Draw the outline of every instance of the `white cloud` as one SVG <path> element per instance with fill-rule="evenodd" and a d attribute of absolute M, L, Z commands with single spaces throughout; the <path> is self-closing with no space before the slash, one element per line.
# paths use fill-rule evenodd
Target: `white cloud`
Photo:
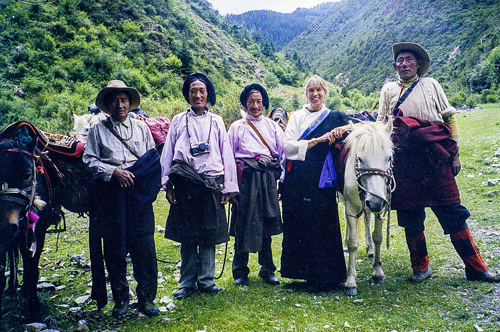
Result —
<path fill-rule="evenodd" d="M 218 10 L 220 14 L 225 15 L 229 13 L 232 14 L 239 14 L 253 10 L 263 10 L 261 9 L 271 10 L 276 12 L 289 13 L 300 7 L 307 8 L 311 8 L 321 3 L 338 1 L 340 0 L 208 0 L 214 8 Z"/>

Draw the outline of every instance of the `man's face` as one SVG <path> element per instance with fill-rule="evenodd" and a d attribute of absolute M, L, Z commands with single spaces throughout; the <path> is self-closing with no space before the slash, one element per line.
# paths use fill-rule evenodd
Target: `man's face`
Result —
<path fill-rule="evenodd" d="M 404 51 L 399 53 L 396 59 L 396 61 L 393 65 L 402 80 L 408 80 L 414 77 L 417 73 L 417 69 L 421 67 L 420 62 L 416 57 L 413 52 Z"/>
<path fill-rule="evenodd" d="M 263 100 L 262 95 L 260 92 L 253 92 L 248 96 L 246 104 L 246 108 L 248 113 L 249 114 L 256 118 L 262 115 L 264 106 L 263 104 Z"/>
<path fill-rule="evenodd" d="M 130 108 L 130 102 L 129 98 L 127 94 L 122 92 L 120 92 L 113 94 L 108 95 L 108 108 L 110 113 L 114 120 L 121 122 L 125 121 L 128 115 Z"/>
<path fill-rule="evenodd" d="M 195 113 L 200 114 L 204 111 L 208 101 L 208 92 L 205 83 L 197 80 L 190 84 L 189 93 L 189 103 Z"/>

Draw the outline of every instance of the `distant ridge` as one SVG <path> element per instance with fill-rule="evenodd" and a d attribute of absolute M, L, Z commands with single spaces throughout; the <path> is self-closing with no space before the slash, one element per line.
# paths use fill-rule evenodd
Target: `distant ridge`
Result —
<path fill-rule="evenodd" d="M 266 40 L 271 41 L 276 51 L 279 51 L 295 37 L 301 33 L 330 9 L 334 2 L 327 2 L 311 8 L 299 8 L 291 13 L 283 13 L 266 10 L 256 10 L 237 15 L 231 14 L 226 16 L 234 23 L 243 26 L 253 35 L 257 34 Z"/>

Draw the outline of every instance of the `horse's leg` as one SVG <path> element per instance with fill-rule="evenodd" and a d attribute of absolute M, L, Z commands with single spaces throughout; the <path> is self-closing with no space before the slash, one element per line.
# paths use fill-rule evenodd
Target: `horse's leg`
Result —
<path fill-rule="evenodd" d="M 6 266 L 6 253 L 3 249 L 0 252 L 0 319 L 2 316 L 2 304 L 3 292 L 6 285 L 6 278 L 5 274 Z"/>
<path fill-rule="evenodd" d="M 348 248 L 349 230 L 349 224 L 347 219 L 346 218 L 345 229 L 345 234 L 343 242 L 343 249 L 345 253 L 348 252 Z"/>
<path fill-rule="evenodd" d="M 347 275 L 347 279 L 345 283 L 345 293 L 350 296 L 357 296 L 356 271 L 356 252 L 359 246 L 357 231 L 358 218 L 349 215 L 347 207 L 346 208 L 346 223 L 348 224 L 349 232 L 349 237 L 347 241 L 349 253 L 349 259 Z"/>
<path fill-rule="evenodd" d="M 24 245 L 21 250 L 23 261 L 23 291 L 27 300 L 23 309 L 23 314 L 26 318 L 27 321 L 37 321 L 41 320 L 41 304 L 37 295 L 37 285 L 39 277 L 39 271 L 38 266 L 44 244 L 45 238 L 46 228 L 44 228 L 42 224 L 38 224 L 36 230 L 37 245 L 35 254 Z"/>
<path fill-rule="evenodd" d="M 375 216 L 375 226 L 373 234 L 373 239 L 375 246 L 375 253 L 373 263 L 373 269 L 372 278 L 375 284 L 382 284 L 385 279 L 385 275 L 382 269 L 381 264 L 381 246 L 383 239 L 383 232 L 382 228 L 383 226 L 383 221 L 381 218 L 381 213 L 376 213 Z"/>
<path fill-rule="evenodd" d="M 364 214 L 365 238 L 366 242 L 366 249 L 367 255 L 370 260 L 373 260 L 374 254 L 374 248 L 372 235 L 371 230 L 371 222 L 372 214 L 370 210 L 369 209 L 365 209 Z"/>
<path fill-rule="evenodd" d="M 17 247 L 15 247 L 9 250 L 8 249 L 9 265 L 9 269 L 10 273 L 8 287 L 5 293 L 5 298 L 9 297 L 9 298 L 14 296 L 17 289 L 18 284 L 17 267 L 16 263 L 17 263 L 19 257 Z"/>

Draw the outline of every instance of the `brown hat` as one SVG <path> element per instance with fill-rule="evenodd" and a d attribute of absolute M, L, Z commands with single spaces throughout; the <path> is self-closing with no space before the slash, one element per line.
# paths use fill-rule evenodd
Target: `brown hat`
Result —
<path fill-rule="evenodd" d="M 401 52 L 405 51 L 409 51 L 414 52 L 421 61 L 421 66 L 417 70 L 418 77 L 422 77 L 428 70 L 430 66 L 430 58 L 428 54 L 423 47 L 422 48 L 419 44 L 407 42 L 403 42 L 401 43 L 397 43 L 392 45 L 394 60 L 395 62 L 397 57 Z"/>
<path fill-rule="evenodd" d="M 127 93 L 130 97 L 130 110 L 137 108 L 140 104 L 140 97 L 139 93 L 136 89 L 131 87 L 127 87 L 123 81 L 119 80 L 112 80 L 108 82 L 107 87 L 103 88 L 98 94 L 96 98 L 96 102 L 95 103 L 97 107 L 103 111 L 109 113 L 107 106 L 107 102 L 106 100 L 107 94 L 113 91 L 122 91 Z"/>

